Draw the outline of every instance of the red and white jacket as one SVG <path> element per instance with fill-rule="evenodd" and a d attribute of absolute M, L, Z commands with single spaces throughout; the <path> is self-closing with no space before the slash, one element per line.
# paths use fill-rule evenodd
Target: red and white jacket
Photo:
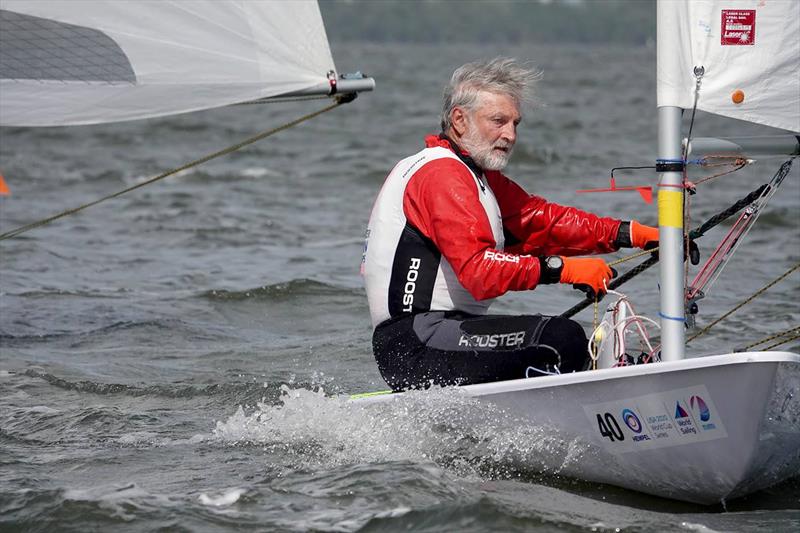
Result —
<path fill-rule="evenodd" d="M 493 299 L 510 290 L 535 289 L 540 277 L 539 255 L 582 255 L 615 251 L 620 220 L 600 217 L 574 208 L 550 203 L 540 197 L 527 194 L 522 188 L 498 171 L 481 172 L 465 154 L 457 155 L 447 138 L 427 136 L 425 149 L 399 162 L 388 176 L 375 202 L 369 222 L 362 265 L 373 327 L 391 318 L 422 312 L 455 310 L 478 315 L 486 313 Z"/>

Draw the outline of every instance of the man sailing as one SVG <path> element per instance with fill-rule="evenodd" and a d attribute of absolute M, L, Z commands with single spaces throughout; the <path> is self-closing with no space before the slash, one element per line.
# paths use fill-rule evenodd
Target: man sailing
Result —
<path fill-rule="evenodd" d="M 457 69 L 445 89 L 441 121 L 442 133 L 425 138 L 425 149 L 399 162 L 389 174 L 377 198 L 370 217 L 362 266 L 373 327 L 373 350 L 382 377 L 395 390 L 441 385 L 460 385 L 523 378 L 554 371 L 565 373 L 584 369 L 588 364 L 587 337 L 581 325 L 569 319 L 538 315 L 504 316 L 486 314 L 493 299 L 511 290 L 531 290 L 542 284 L 562 283 L 586 286 L 602 296 L 613 273 L 603 259 L 573 256 L 614 252 L 621 247 L 643 247 L 658 239 L 658 229 L 633 222 L 605 218 L 530 195 L 502 173 L 514 146 L 522 107 L 531 96 L 537 74 L 513 59 L 499 58 L 492 61 L 469 63 Z"/>

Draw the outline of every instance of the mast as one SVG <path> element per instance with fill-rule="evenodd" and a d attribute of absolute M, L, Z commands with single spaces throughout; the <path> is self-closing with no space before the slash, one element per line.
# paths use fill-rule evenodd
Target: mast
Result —
<path fill-rule="evenodd" d="M 683 184 L 681 138 L 680 130 L 682 109 L 678 107 L 664 106 L 658 108 L 658 152 L 657 169 L 662 170 L 659 174 L 658 209 L 659 231 L 660 283 L 660 316 L 662 340 L 661 358 L 664 362 L 684 359 L 685 331 L 684 280 L 683 271 L 683 218 L 684 193 Z"/>
<path fill-rule="evenodd" d="M 660 96 L 657 110 L 658 130 L 657 171 L 659 175 L 658 204 L 660 275 L 660 315 L 662 342 L 661 360 L 667 361 L 684 359 L 685 333 L 685 322 L 683 260 L 683 208 L 684 202 L 681 123 L 682 108 L 674 105 L 662 105 Z M 676 42 L 682 43 L 680 27 L 671 6 L 662 0 L 657 1 L 657 69 L 659 79 L 663 72 L 676 73 L 683 69 L 673 48 Z"/>

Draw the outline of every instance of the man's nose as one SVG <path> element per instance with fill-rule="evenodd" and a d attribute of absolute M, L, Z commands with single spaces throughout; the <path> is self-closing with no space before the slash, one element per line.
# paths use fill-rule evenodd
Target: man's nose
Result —
<path fill-rule="evenodd" d="M 516 139 L 516 126 L 513 122 L 509 122 L 509 123 L 505 125 L 502 131 L 502 138 L 506 141 L 513 144 Z"/>

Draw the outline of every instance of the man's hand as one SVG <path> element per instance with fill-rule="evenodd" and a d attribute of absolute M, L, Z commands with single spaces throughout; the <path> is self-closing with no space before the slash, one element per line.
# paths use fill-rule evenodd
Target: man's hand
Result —
<path fill-rule="evenodd" d="M 630 221 L 630 238 L 632 246 L 646 250 L 659 246 L 659 228 L 653 227 L 643 225 L 634 220 Z M 699 248 L 694 240 L 689 240 L 684 252 L 685 253 L 684 262 L 687 254 L 692 265 L 698 265 L 700 260 L 700 255 Z M 657 251 L 653 254 L 657 257 Z"/>
<path fill-rule="evenodd" d="M 636 248 L 645 249 L 658 246 L 659 240 L 659 228 L 648 226 L 641 224 L 634 220 L 630 221 L 630 237 L 631 245 Z"/>
<path fill-rule="evenodd" d="M 560 278 L 561 283 L 573 284 L 575 288 L 585 291 L 590 298 L 594 295 L 601 297 L 606 293 L 608 282 L 617 274 L 606 263 L 603 259 L 595 258 L 578 258 L 562 257 L 563 261 L 563 267 Z M 592 291 L 590 294 L 588 290 Z"/>

